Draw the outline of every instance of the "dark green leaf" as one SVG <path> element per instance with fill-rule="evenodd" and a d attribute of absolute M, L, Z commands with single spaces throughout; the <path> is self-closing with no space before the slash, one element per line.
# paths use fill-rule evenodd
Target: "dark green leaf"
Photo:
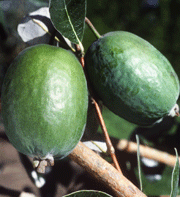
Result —
<path fill-rule="evenodd" d="M 85 21 L 86 11 L 86 0 L 50 0 L 50 13 L 51 19 L 55 27 L 61 34 L 67 38 L 72 42 L 79 45 L 82 40 L 84 32 Z"/>
<path fill-rule="evenodd" d="M 82 190 L 80 191 L 71 193 L 71 194 L 63 196 L 66 197 L 94 197 L 92 196 L 101 197 L 112 197 L 112 196 L 104 192 L 99 191 L 87 190 Z"/>
<path fill-rule="evenodd" d="M 179 159 L 178 154 L 176 149 L 175 148 L 176 154 L 176 163 L 173 170 L 171 184 L 171 192 L 170 196 L 172 197 L 176 197 L 178 194 L 179 177 Z"/>

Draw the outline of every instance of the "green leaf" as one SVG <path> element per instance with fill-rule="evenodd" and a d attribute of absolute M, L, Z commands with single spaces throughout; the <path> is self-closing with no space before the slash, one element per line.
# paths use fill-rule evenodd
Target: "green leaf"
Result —
<path fill-rule="evenodd" d="M 85 24 L 86 8 L 86 0 L 50 0 L 50 8 L 49 6 L 50 15 L 52 22 L 57 30 L 58 31 L 65 37 L 69 39 L 72 42 L 76 44 L 80 44 L 81 46 L 81 42 L 83 38 Z"/>
<path fill-rule="evenodd" d="M 71 193 L 71 194 L 63 196 L 66 197 L 94 197 L 92 196 L 101 197 L 112 197 L 112 196 L 104 192 L 99 191 L 87 190 L 82 190 L 80 191 Z"/>
<path fill-rule="evenodd" d="M 140 189 L 142 192 L 142 182 L 141 173 L 141 169 L 140 156 L 139 143 L 139 137 L 140 136 L 136 135 L 137 147 L 138 145 L 137 152 L 137 156 L 138 166 L 138 170 L 140 185 Z"/>
<path fill-rule="evenodd" d="M 171 192 L 170 196 L 172 197 L 176 197 L 178 194 L 179 177 L 179 159 L 178 154 L 176 149 L 175 148 L 176 156 L 176 163 L 173 170 L 172 174 L 171 185 Z"/>

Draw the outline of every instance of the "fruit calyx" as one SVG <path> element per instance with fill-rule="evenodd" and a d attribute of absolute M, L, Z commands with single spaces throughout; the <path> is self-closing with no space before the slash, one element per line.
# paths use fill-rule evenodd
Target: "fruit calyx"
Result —
<path fill-rule="evenodd" d="M 45 156 L 47 157 L 40 158 L 36 158 L 36 156 L 33 160 L 33 165 L 35 169 L 38 173 L 43 173 L 44 175 L 46 167 L 49 166 L 54 166 L 54 158 L 53 156 L 49 154 L 50 155 Z"/>
<path fill-rule="evenodd" d="M 179 108 L 178 104 L 173 105 L 175 106 L 170 110 L 169 116 L 173 117 L 178 116 L 180 115 L 179 112 Z"/>

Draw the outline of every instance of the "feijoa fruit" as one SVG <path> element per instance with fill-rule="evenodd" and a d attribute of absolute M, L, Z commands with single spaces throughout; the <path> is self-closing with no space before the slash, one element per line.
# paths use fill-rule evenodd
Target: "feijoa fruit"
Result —
<path fill-rule="evenodd" d="M 75 147 L 81 138 L 86 124 L 88 101 L 88 94 L 86 81 L 82 67 L 75 55 L 69 51 L 61 48 L 44 44 L 37 45 L 27 48 L 18 55 L 10 66 L 5 77 L 2 90 L 2 114 L 5 127 L 6 133 L 10 141 L 19 152 L 32 157 L 39 161 L 46 160 L 53 164 L 53 158 L 61 159 L 68 155 Z"/>
<path fill-rule="evenodd" d="M 85 59 L 85 65 L 91 83 L 100 99 L 103 101 L 104 105 L 108 107 L 111 111 L 123 118 L 133 123 L 143 126 L 149 126 L 161 120 L 165 116 L 169 115 L 174 116 L 179 114 L 178 104 L 176 104 L 179 96 L 179 82 L 178 77 L 170 63 L 159 51 L 148 42 L 134 34 L 123 31 L 118 31 L 114 32 L 111 32 L 104 35 L 93 43 L 86 52 Z"/>

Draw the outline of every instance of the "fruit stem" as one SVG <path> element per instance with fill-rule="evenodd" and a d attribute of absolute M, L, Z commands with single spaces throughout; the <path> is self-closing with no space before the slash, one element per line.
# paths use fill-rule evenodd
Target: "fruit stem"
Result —
<path fill-rule="evenodd" d="M 74 45 L 76 46 L 76 51 L 80 53 L 81 54 L 77 56 L 80 57 L 80 62 L 81 62 L 82 67 L 84 68 L 84 63 L 83 65 L 81 61 L 85 61 L 83 60 L 81 60 L 81 58 L 85 58 L 84 57 L 84 53 L 85 54 L 83 45 L 82 44 L 81 42 L 81 46 L 82 45 L 81 47 L 79 44 Z"/>
<path fill-rule="evenodd" d="M 101 38 L 101 36 L 91 22 L 87 17 L 85 17 L 85 21 L 86 23 L 92 31 L 97 38 L 97 39 Z"/>
<path fill-rule="evenodd" d="M 84 56 L 84 48 L 81 41 L 79 41 L 79 46 L 81 50 L 81 52 Z"/>

